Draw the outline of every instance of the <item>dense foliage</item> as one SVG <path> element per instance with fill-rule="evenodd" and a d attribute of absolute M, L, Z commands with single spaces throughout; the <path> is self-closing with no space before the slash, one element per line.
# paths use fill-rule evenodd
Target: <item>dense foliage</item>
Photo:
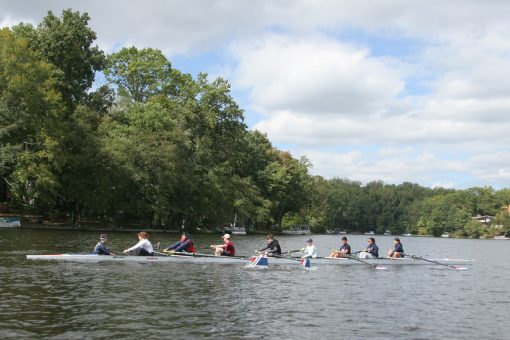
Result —
<path fill-rule="evenodd" d="M 276 225 L 309 224 L 315 232 L 336 229 L 361 232 L 371 230 L 381 233 L 388 229 L 395 233 L 406 232 L 439 235 L 446 231 L 462 236 L 478 236 L 499 231 L 471 220 L 476 214 L 497 216 L 495 223 L 510 228 L 509 216 L 500 207 L 510 204 L 510 190 L 495 191 L 491 188 L 476 188 L 465 190 L 428 189 L 415 184 L 389 185 L 379 182 L 365 184 L 338 179 L 329 180 L 308 175 L 311 164 L 305 159 L 297 159 L 273 146 L 264 134 L 246 129 L 242 110 L 230 95 L 230 83 L 221 78 L 209 80 L 206 73 L 193 77 L 172 67 L 171 63 L 158 49 L 129 47 L 107 56 L 94 43 L 97 35 L 88 27 L 89 16 L 66 9 L 59 18 L 50 12 L 37 27 L 23 23 L 0 31 L 0 201 L 9 207 L 35 213 L 46 218 L 59 219 L 80 223 L 94 221 L 120 227 L 139 224 L 173 229 L 184 224 L 188 228 L 213 228 L 233 221 L 234 215 L 245 224 L 265 231 Z M 95 78 L 100 73 L 103 84 Z"/>
<path fill-rule="evenodd" d="M 32 210 L 46 218 L 60 218 L 78 223 L 88 220 L 108 222 L 116 226 L 126 226 L 133 223 L 170 228 L 185 225 L 189 228 L 212 227 L 231 222 L 236 215 L 241 222 L 261 228 L 280 225 L 284 214 L 298 211 L 309 204 L 311 197 L 309 165 L 305 159 L 298 160 L 272 146 L 265 135 L 247 130 L 242 111 L 231 96 L 229 83 L 223 79 L 208 80 L 206 73 L 194 78 L 175 69 L 160 50 L 152 49 L 125 48 L 107 57 L 94 43 L 97 35 L 88 27 L 89 15 L 67 10 L 58 18 L 50 12 L 37 27 L 24 24 L 0 31 L 0 200 L 9 206 Z M 94 77 L 99 71 L 105 76 L 105 85 L 93 88 Z"/>
<path fill-rule="evenodd" d="M 382 182 L 372 182 L 365 185 L 353 181 L 338 179 L 326 180 L 320 177 L 315 177 L 313 186 L 315 189 L 312 203 L 309 209 L 303 209 L 299 214 L 288 214 L 284 222 L 290 224 L 311 224 L 318 231 L 329 229 L 338 229 L 353 232 L 363 232 L 372 231 L 381 234 L 388 230 L 393 234 L 407 233 L 438 236 L 448 232 L 450 236 L 467 237 L 493 236 L 510 230 L 510 220 L 507 207 L 510 203 L 510 188 L 497 191 L 489 187 L 458 190 L 440 188 L 432 189 L 409 183 L 398 185 L 389 185 Z M 489 223 L 482 223 L 473 219 L 477 215 L 494 217 Z"/>

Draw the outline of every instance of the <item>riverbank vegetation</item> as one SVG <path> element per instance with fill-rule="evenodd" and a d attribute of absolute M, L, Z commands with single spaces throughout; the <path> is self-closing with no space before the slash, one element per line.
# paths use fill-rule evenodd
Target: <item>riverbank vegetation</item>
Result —
<path fill-rule="evenodd" d="M 231 95 L 229 82 L 222 78 L 210 79 L 206 74 L 190 75 L 176 69 L 159 49 L 126 47 L 108 56 L 95 45 L 96 35 L 88 25 L 90 19 L 87 14 L 66 10 L 58 17 L 50 12 L 37 27 L 24 23 L 0 30 L 0 197 L 4 210 L 22 211 L 37 215 L 43 220 L 63 220 L 76 225 L 90 220 L 113 227 L 136 225 L 177 230 L 182 225 L 191 230 L 198 228 L 212 229 L 221 224 L 232 222 L 235 216 L 245 225 L 260 230 L 282 225 L 309 224 L 314 232 L 338 228 L 351 231 L 402 232 L 439 235 L 446 231 L 461 236 L 475 237 L 497 233 L 498 229 L 471 219 L 476 214 L 495 216 L 494 224 L 510 228 L 509 214 L 500 208 L 510 203 L 510 189 L 495 191 L 491 188 L 474 188 L 465 190 L 431 189 L 414 184 L 388 185 L 381 182 L 363 184 L 342 179 L 327 179 L 309 174 L 311 165 L 306 158 L 295 159 L 290 153 L 275 148 L 264 134 L 248 129 L 244 122 L 244 113 Z"/>

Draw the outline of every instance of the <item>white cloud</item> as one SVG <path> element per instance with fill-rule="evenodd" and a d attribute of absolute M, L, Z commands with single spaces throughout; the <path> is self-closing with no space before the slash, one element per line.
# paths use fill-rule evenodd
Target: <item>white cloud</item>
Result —
<path fill-rule="evenodd" d="M 391 182 L 414 181 L 430 185 L 438 184 L 461 186 L 481 184 L 508 186 L 510 167 L 508 148 L 510 144 L 510 88 L 507 84 L 510 77 L 510 1 L 494 0 L 409 1 L 405 0 L 372 1 L 352 0 L 293 1 L 209 0 L 179 1 L 154 0 L 144 3 L 128 0 L 90 1 L 64 0 L 30 1 L 5 0 L 0 3 L 0 24 L 9 26 L 21 20 L 38 23 L 49 8 L 56 13 L 67 7 L 88 12 L 92 18 L 91 24 L 98 34 L 100 46 L 110 52 L 125 45 L 160 48 L 169 56 L 194 56 L 217 51 L 226 55 L 225 64 L 213 65 L 215 69 L 228 70 L 236 90 L 245 89 L 249 109 L 262 117 L 254 127 L 267 133 L 276 144 L 286 145 L 297 155 L 308 155 L 314 164 L 314 172 L 322 175 L 346 177 L 366 181 L 381 179 Z M 408 55 L 388 46 L 391 57 L 382 57 L 367 38 L 388 37 L 405 45 L 409 41 L 418 46 Z M 413 88 L 421 86 L 431 89 L 421 94 Z"/>
<path fill-rule="evenodd" d="M 237 45 L 233 50 L 239 62 L 234 83 L 250 89 L 251 99 L 263 111 L 282 110 L 314 114 L 323 113 L 333 113 L 337 115 L 364 115 L 385 113 L 391 105 L 391 101 L 403 88 L 404 84 L 399 73 L 394 69 L 385 65 L 384 61 L 368 57 L 368 50 L 361 50 L 334 40 L 315 37 L 294 40 L 282 35 L 270 35 L 256 42 Z"/>

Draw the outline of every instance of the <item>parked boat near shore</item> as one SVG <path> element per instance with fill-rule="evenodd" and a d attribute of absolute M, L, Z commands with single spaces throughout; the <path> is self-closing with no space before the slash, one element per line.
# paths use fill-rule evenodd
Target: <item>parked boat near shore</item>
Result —
<path fill-rule="evenodd" d="M 499 235 L 494 237 L 494 239 L 499 240 L 510 240 L 510 233 L 506 233 L 503 235 Z"/>
<path fill-rule="evenodd" d="M 0 218 L 0 228 L 14 228 L 21 227 L 21 220 L 18 218 Z"/>
<path fill-rule="evenodd" d="M 287 235 L 310 235 L 311 233 L 310 229 L 308 225 L 295 225 L 297 226 L 292 226 L 290 229 L 284 230 L 280 233 L 282 234 Z"/>

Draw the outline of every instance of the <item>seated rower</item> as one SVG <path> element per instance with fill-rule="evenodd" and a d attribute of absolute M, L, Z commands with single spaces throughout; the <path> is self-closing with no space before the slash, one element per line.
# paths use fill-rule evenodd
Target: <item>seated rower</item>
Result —
<path fill-rule="evenodd" d="M 394 241 L 394 248 L 389 250 L 387 255 L 389 256 L 387 257 L 399 258 L 403 257 L 403 255 L 404 251 L 403 246 L 399 239 L 400 238 L 395 238 Z"/>
<path fill-rule="evenodd" d="M 306 241 L 306 247 L 300 250 L 305 254 L 301 257 L 302 259 L 307 258 L 316 258 L 317 256 L 317 249 L 314 244 L 313 246 L 313 241 L 311 238 Z"/>
<path fill-rule="evenodd" d="M 344 237 L 346 236 L 342 237 L 342 244 L 339 250 L 338 251 L 334 250 L 329 256 L 330 257 L 348 257 L 351 253 L 351 248 L 349 244 L 346 242 L 348 241 L 346 237 Z"/>
<path fill-rule="evenodd" d="M 258 251 L 262 253 L 263 253 L 268 256 L 281 255 L 281 248 L 277 240 L 273 238 L 273 236 L 270 232 L 266 237 L 267 243 L 266 247 L 263 248 Z"/>
<path fill-rule="evenodd" d="M 123 251 L 123 253 L 128 253 L 132 251 L 135 251 L 134 255 L 137 256 L 153 256 L 153 248 L 151 243 L 148 239 L 148 233 L 144 232 L 140 232 L 137 234 L 139 241 L 136 245 L 135 245 Z"/>
<path fill-rule="evenodd" d="M 375 242 L 375 239 L 372 237 L 368 239 L 368 244 L 367 248 L 360 252 L 359 258 L 364 259 L 373 259 L 378 258 L 378 247 Z"/>
<path fill-rule="evenodd" d="M 94 252 L 94 254 L 101 255 L 116 255 L 112 253 L 111 253 L 107 247 L 106 248 L 107 238 L 107 234 L 101 234 L 100 236 L 100 240 L 95 247 Z"/>
<path fill-rule="evenodd" d="M 163 249 L 163 252 L 183 252 L 194 253 L 197 251 L 196 250 L 191 239 L 189 235 L 185 233 L 184 232 L 181 236 L 180 240 L 169 246 L 167 248 Z"/>
<path fill-rule="evenodd" d="M 211 245 L 210 247 L 214 249 L 216 257 L 217 256 L 235 256 L 235 248 L 231 240 L 230 239 L 231 235 L 227 233 L 223 235 L 224 244 L 220 245 Z"/>

